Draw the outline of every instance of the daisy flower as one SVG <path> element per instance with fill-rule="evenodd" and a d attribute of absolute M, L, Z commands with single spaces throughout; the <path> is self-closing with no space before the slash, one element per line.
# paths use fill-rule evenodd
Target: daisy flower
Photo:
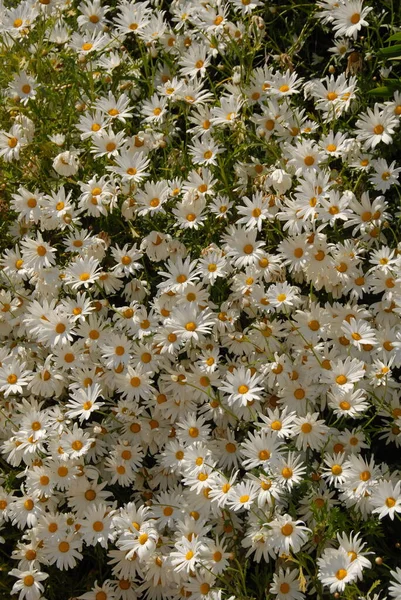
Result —
<path fill-rule="evenodd" d="M 285 569 L 285 572 L 280 566 L 278 573 L 274 573 L 272 582 L 269 589 L 270 593 L 276 595 L 277 600 L 303 600 L 305 596 L 300 590 L 299 579 L 299 573 L 298 569 Z"/>
<path fill-rule="evenodd" d="M 114 18 L 114 22 L 117 30 L 120 34 L 128 35 L 133 34 L 138 35 L 149 22 L 149 19 L 151 15 L 151 11 L 146 2 L 141 2 L 134 5 L 133 4 L 119 5 L 118 9 L 119 11 Z"/>
<path fill-rule="evenodd" d="M 206 442 L 210 436 L 210 427 L 206 423 L 206 419 L 202 417 L 197 417 L 195 413 L 189 413 L 185 418 L 181 419 L 177 422 L 177 439 L 187 445 L 197 442 Z M 185 460 L 183 455 L 182 459 L 184 462 L 180 462 L 181 468 L 185 467 Z"/>
<path fill-rule="evenodd" d="M 72 35 L 69 44 L 70 48 L 82 56 L 86 56 L 90 54 L 103 49 L 109 42 L 109 37 L 102 32 L 88 32 L 84 34 L 76 31 Z"/>
<path fill-rule="evenodd" d="M 167 105 L 167 101 L 168 101 L 166 97 L 161 97 L 157 94 L 153 94 L 153 96 L 148 100 L 144 101 L 141 108 L 141 112 L 144 118 L 144 123 L 156 123 L 162 121 L 166 115 L 168 110 Z"/>
<path fill-rule="evenodd" d="M 76 124 L 76 128 L 81 132 L 80 137 L 83 140 L 88 139 L 92 137 L 96 134 L 100 134 L 104 133 L 107 125 L 107 120 L 104 114 L 98 110 L 93 113 L 85 112 L 79 119 L 78 123 Z"/>
<path fill-rule="evenodd" d="M 105 23 L 105 16 L 109 10 L 108 4 L 102 7 L 100 0 L 86 0 L 85 2 L 81 2 L 79 6 L 80 15 L 78 16 L 77 21 L 80 27 L 89 31 L 102 31 Z"/>
<path fill-rule="evenodd" d="M 36 526 L 39 518 L 42 514 L 43 510 L 39 497 L 39 493 L 38 491 L 28 495 L 22 487 L 21 489 L 23 494 L 21 497 L 15 498 L 9 503 L 8 510 L 8 515 L 12 525 L 16 525 L 20 529 L 31 528 Z"/>
<path fill-rule="evenodd" d="M 106 504 L 101 503 L 90 507 L 86 510 L 80 523 L 81 524 L 80 533 L 84 542 L 89 546 L 94 546 L 98 544 L 104 548 L 107 548 L 109 539 L 113 538 L 112 531 L 112 513 Z"/>
<path fill-rule="evenodd" d="M 274 463 L 282 446 L 278 438 L 272 433 L 261 432 L 258 436 L 248 432 L 248 439 L 241 444 L 241 454 L 246 458 L 242 462 L 243 467 L 247 469 L 252 469 L 256 467 L 261 466 L 264 470 L 268 470 L 270 464 Z"/>
<path fill-rule="evenodd" d="M 324 462 L 325 466 L 322 471 L 322 477 L 328 480 L 328 483 L 333 484 L 338 487 L 344 483 L 347 472 L 346 466 L 344 463 L 346 457 L 345 453 L 339 453 L 331 455 L 325 455 Z"/>
<path fill-rule="evenodd" d="M 266 293 L 266 297 L 270 305 L 275 308 L 280 310 L 284 310 L 288 307 L 291 308 L 298 304 L 300 300 L 299 297 L 299 291 L 297 287 L 291 285 L 286 282 L 271 285 Z"/>
<path fill-rule="evenodd" d="M 38 570 L 32 565 L 29 569 L 24 571 L 16 568 L 12 569 L 8 574 L 19 579 L 14 584 L 11 591 L 11 595 L 19 593 L 19 600 L 35 600 L 39 600 L 45 588 L 41 582 L 47 579 L 49 575 Z"/>
<path fill-rule="evenodd" d="M 369 24 L 366 20 L 367 15 L 373 10 L 373 7 L 363 7 L 363 0 L 349 0 L 345 3 L 342 2 L 335 5 L 335 9 L 333 12 L 332 22 L 335 33 L 335 37 L 344 36 L 356 39 L 358 34 L 362 27 L 368 26 Z"/>
<path fill-rule="evenodd" d="M 89 434 L 80 429 L 75 422 L 72 430 L 65 429 L 60 439 L 60 446 L 68 458 L 72 460 L 85 455 L 89 450 L 91 443 L 95 441 Z"/>
<path fill-rule="evenodd" d="M 42 235 L 38 231 L 36 239 L 28 238 L 21 240 L 22 256 L 26 267 L 35 270 L 39 270 L 54 265 L 56 261 L 55 258 L 55 254 L 56 250 L 51 245 L 44 241 Z"/>
<path fill-rule="evenodd" d="M 175 550 L 170 553 L 171 563 L 175 572 L 179 573 L 184 570 L 186 573 L 193 572 L 197 563 L 201 558 L 201 552 L 204 546 L 197 536 L 192 536 L 190 542 L 187 538 L 183 537 L 178 541 L 174 545 Z"/>
<path fill-rule="evenodd" d="M 362 350 L 364 345 L 368 345 L 372 347 L 376 346 L 377 344 L 376 332 L 367 322 L 361 319 L 350 319 L 349 322 L 345 320 L 343 322 L 341 328 L 345 335 L 358 350 Z"/>
<path fill-rule="evenodd" d="M 184 77 L 194 78 L 199 77 L 204 77 L 206 73 L 206 69 L 209 65 L 211 59 L 206 46 L 199 44 L 192 44 L 189 49 L 179 61 L 181 75 Z"/>
<path fill-rule="evenodd" d="M 220 389 L 228 395 L 227 400 L 229 404 L 237 404 L 240 406 L 246 406 L 251 401 L 256 400 L 260 400 L 261 396 L 260 392 L 264 389 L 260 384 L 262 381 L 262 377 L 256 374 L 252 374 L 250 369 L 243 367 L 238 367 L 233 372 L 227 371 L 226 376 L 226 381 L 223 381 L 220 385 Z"/>
<path fill-rule="evenodd" d="M 230 3 L 235 11 L 235 12 L 239 12 L 243 15 L 251 14 L 257 7 L 261 6 L 260 0 L 230 0 Z"/>
<path fill-rule="evenodd" d="M 265 220 L 269 218 L 269 208 L 266 197 L 260 192 L 256 192 L 250 200 L 246 195 L 243 199 L 244 204 L 237 207 L 238 213 L 243 216 L 236 221 L 238 225 L 243 224 L 248 229 L 252 229 L 256 228 L 260 232 Z"/>
<path fill-rule="evenodd" d="M 345 392 L 352 391 L 355 383 L 362 379 L 365 375 L 364 363 L 356 358 L 347 357 L 345 360 L 339 360 L 333 361 L 331 365 L 332 367 L 330 371 L 326 370 L 322 375 L 322 382 L 327 383 L 332 385 L 333 391 L 340 392 Z"/>
<path fill-rule="evenodd" d="M 10 162 L 14 160 L 18 160 L 20 157 L 20 153 L 23 148 L 28 142 L 23 130 L 19 124 L 14 124 L 8 132 L 4 131 L 0 131 L 0 157 L 2 157 L 5 162 Z"/>
<path fill-rule="evenodd" d="M 253 503 L 257 496 L 258 492 L 255 482 L 251 481 L 247 481 L 234 485 L 231 489 L 230 496 L 227 501 L 227 506 L 229 506 L 234 512 L 244 510 L 250 510 Z"/>
<path fill-rule="evenodd" d="M 65 177 L 70 177 L 76 174 L 79 168 L 79 162 L 78 157 L 76 151 L 66 151 L 57 155 L 53 161 L 52 165 L 56 173 Z"/>
<path fill-rule="evenodd" d="M 94 284 L 98 278 L 100 273 L 99 261 L 92 257 L 78 257 L 74 262 L 69 265 L 65 271 L 65 275 L 64 282 L 74 290 L 76 290 L 82 286 L 87 288 Z"/>
<path fill-rule="evenodd" d="M 192 341 L 198 343 L 203 341 L 205 335 L 210 334 L 215 321 L 213 314 L 210 310 L 206 309 L 199 311 L 198 307 L 191 304 L 186 306 L 181 306 L 173 310 L 170 317 L 166 322 L 166 325 L 172 328 L 174 332 L 182 342 Z"/>
<path fill-rule="evenodd" d="M 352 490 L 354 495 L 360 496 L 366 493 L 364 492 L 370 493 L 376 486 L 378 482 L 377 480 L 380 475 L 379 467 L 374 462 L 374 458 L 370 456 L 369 463 L 366 459 L 351 453 L 344 464 L 346 470 L 344 483 L 344 487 Z"/>
<path fill-rule="evenodd" d="M 117 275 L 123 274 L 126 275 L 130 274 L 133 275 L 139 270 L 143 268 L 140 262 L 136 262 L 144 256 L 141 251 L 137 249 L 136 243 L 133 245 L 125 244 L 122 249 L 117 245 L 111 248 L 112 255 L 117 264 L 113 268 Z"/>
<path fill-rule="evenodd" d="M 113 584 L 111 580 L 105 580 L 100 586 L 95 580 L 92 590 L 86 593 L 79 596 L 79 600 L 114 600 L 115 597 L 114 592 L 114 588 Z"/>
<path fill-rule="evenodd" d="M 184 260 L 180 257 L 173 259 L 169 259 L 166 266 L 169 271 L 160 271 L 159 275 L 163 276 L 165 280 L 158 284 L 158 288 L 163 292 L 179 292 L 184 290 L 190 283 L 196 283 L 199 279 L 199 275 L 200 275 L 196 260 L 192 261 L 189 256 Z"/>
<path fill-rule="evenodd" d="M 126 141 L 124 131 L 120 131 L 115 134 L 111 128 L 107 130 L 95 132 L 92 138 L 92 145 L 91 152 L 94 156 L 94 158 L 99 158 L 105 156 L 109 158 L 117 157 L 124 146 Z"/>
<path fill-rule="evenodd" d="M 71 533 L 61 537 L 56 536 L 50 538 L 47 543 L 45 549 L 45 555 L 50 565 L 55 564 L 58 569 L 63 570 L 67 570 L 76 566 L 77 562 L 82 559 L 81 548 L 82 550 L 82 540 L 76 535 Z"/>
<path fill-rule="evenodd" d="M 263 422 L 259 425 L 264 429 L 270 430 L 279 438 L 293 437 L 293 432 L 294 418 L 296 414 L 295 412 L 288 412 L 288 408 L 286 406 L 283 411 L 277 408 L 273 410 L 268 407 L 266 415 L 260 414 L 259 419 Z"/>
<path fill-rule="evenodd" d="M 215 142 L 212 137 L 204 135 L 199 141 L 195 139 L 193 144 L 187 147 L 192 158 L 192 162 L 196 165 L 217 165 L 217 156 L 225 151 L 224 149 Z"/>
<path fill-rule="evenodd" d="M 372 552 L 364 551 L 364 549 L 367 544 L 357 537 L 361 534 L 358 533 L 354 536 L 352 531 L 348 536 L 344 533 L 337 533 L 337 538 L 341 549 L 344 549 L 351 558 L 351 561 L 354 567 L 359 570 L 359 578 L 362 579 L 362 572 L 364 568 L 370 569 L 372 565 L 371 561 L 365 557 L 370 554 L 375 554 Z"/>
<path fill-rule="evenodd" d="M 273 94 L 280 97 L 291 96 L 291 95 L 299 93 L 299 88 L 303 80 L 294 72 L 287 70 L 284 74 L 277 73 L 275 74 L 272 81 L 272 85 L 269 91 Z"/>
<path fill-rule="evenodd" d="M 389 592 L 390 596 L 396 600 L 400 599 L 401 593 L 401 568 L 397 567 L 396 570 L 394 570 L 390 571 L 390 575 L 391 575 L 393 579 L 390 583 L 392 584 L 389 587 Z"/>
<path fill-rule="evenodd" d="M 315 450 L 319 450 L 324 444 L 330 429 L 325 424 L 325 420 L 318 420 L 319 413 L 309 413 L 304 417 L 295 417 L 294 422 L 293 433 L 295 437 L 295 444 L 297 449 L 301 449 L 305 451 L 308 447 Z"/>
<path fill-rule="evenodd" d="M 319 579 L 324 586 L 329 587 L 330 593 L 340 592 L 344 591 L 346 585 L 356 580 L 358 575 L 358 570 L 355 564 L 352 563 L 352 559 L 344 549 L 340 548 L 337 550 L 331 548 L 325 550 L 320 558 L 317 559 L 317 564 L 319 569 L 318 573 Z"/>
<path fill-rule="evenodd" d="M 220 106 L 214 107 L 211 110 L 211 117 L 210 122 L 214 125 L 229 125 L 233 123 L 238 116 L 242 105 L 243 104 L 243 100 L 234 96 L 220 96 Z M 224 10 L 226 10 L 226 6 Z"/>
<path fill-rule="evenodd" d="M 398 124 L 397 118 L 386 111 L 381 111 L 378 105 L 376 103 L 373 110 L 368 107 L 366 113 L 360 113 L 360 117 L 356 122 L 356 131 L 357 139 L 364 143 L 364 144 L 367 149 L 371 148 L 373 149 L 381 142 L 389 145 L 392 141 L 392 137 Z"/>
<path fill-rule="evenodd" d="M 67 409 L 66 416 L 70 418 L 78 417 L 81 424 L 85 420 L 89 419 L 93 412 L 99 409 L 105 402 L 99 402 L 98 399 L 101 394 L 101 385 L 97 384 L 90 385 L 84 389 L 79 389 L 72 393 L 69 400 L 65 405 Z"/>
<path fill-rule="evenodd" d="M 123 93 L 117 99 L 110 90 L 107 98 L 103 97 L 98 100 L 95 106 L 95 108 L 106 115 L 110 122 L 117 120 L 125 124 L 127 119 L 132 118 L 132 114 L 133 108 L 129 108 L 130 102 L 129 97 Z"/>
<path fill-rule="evenodd" d="M 137 365 L 134 369 L 130 364 L 125 373 L 116 375 L 116 386 L 118 391 L 126 398 L 130 400 L 148 399 L 154 390 L 152 386 L 151 372 L 145 368 L 145 365 Z"/>
<path fill-rule="evenodd" d="M 355 390 L 340 392 L 328 392 L 328 404 L 335 414 L 339 416 L 343 416 L 353 418 L 357 418 L 367 411 L 370 405 L 367 399 L 365 390 L 361 389 L 355 389 Z"/>
<path fill-rule="evenodd" d="M 291 490 L 293 486 L 301 482 L 307 470 L 306 466 L 303 464 L 301 456 L 296 456 L 295 452 L 288 452 L 287 456 L 279 455 L 272 467 L 272 471 L 277 481 L 286 487 Z"/>
<path fill-rule="evenodd" d="M 73 341 L 73 335 L 74 331 L 69 319 L 67 316 L 58 311 L 54 311 L 48 315 L 47 319 L 41 324 L 41 328 L 37 335 L 37 340 L 51 346 L 62 345 Z"/>
<path fill-rule="evenodd" d="M 395 513 L 401 513 L 401 482 L 399 481 L 395 484 L 390 481 L 380 480 L 373 490 L 371 495 L 370 500 L 374 508 L 372 512 L 377 513 L 380 519 L 384 518 L 385 516 L 389 516 L 391 520 L 394 520 Z"/>
<path fill-rule="evenodd" d="M 150 161 L 146 157 L 143 152 L 137 152 L 133 153 L 129 152 L 121 152 L 115 159 L 116 166 L 108 167 L 108 170 L 115 174 L 120 175 L 123 182 L 131 182 L 140 183 L 144 178 L 149 176 L 147 169 L 149 167 Z"/>
<path fill-rule="evenodd" d="M 265 245 L 263 241 L 256 241 L 257 231 L 253 230 L 245 231 L 241 228 L 236 228 L 232 227 L 224 237 L 225 247 L 224 249 L 228 258 L 233 258 L 233 266 L 237 268 L 243 268 L 255 264 L 263 258 L 263 249 Z"/>
<path fill-rule="evenodd" d="M 204 198 L 200 198 L 196 199 L 189 197 L 178 203 L 172 211 L 176 219 L 177 226 L 179 226 L 183 229 L 197 229 L 204 224 L 206 216 L 204 213 L 206 202 Z"/>
<path fill-rule="evenodd" d="M 29 385 L 29 383 L 32 377 L 32 372 L 26 369 L 26 363 L 20 363 L 14 359 L 13 361 L 3 364 L 0 368 L 0 391 L 4 393 L 6 399 L 9 395 L 24 394 L 24 388 Z"/>
<path fill-rule="evenodd" d="M 300 520 L 294 521 L 290 516 L 285 514 L 267 523 L 270 529 L 270 542 L 273 546 L 274 550 L 279 554 L 290 554 L 290 551 L 297 553 L 306 542 L 311 532 L 311 530 L 304 525 Z"/>
<path fill-rule="evenodd" d="M 394 161 L 389 165 L 386 160 L 382 158 L 377 158 L 379 159 L 372 160 L 372 165 L 374 172 L 370 177 L 370 181 L 373 186 L 381 192 L 385 192 L 390 189 L 391 185 L 397 184 L 399 177 L 399 173 L 401 172 L 401 168 L 396 168 L 396 162 Z"/>
<path fill-rule="evenodd" d="M 26 105 L 30 99 L 35 97 L 37 94 L 37 83 L 34 77 L 30 76 L 26 71 L 21 71 L 14 76 L 13 80 L 9 83 L 8 89 L 11 95 L 15 98 L 19 98 L 22 104 Z"/>

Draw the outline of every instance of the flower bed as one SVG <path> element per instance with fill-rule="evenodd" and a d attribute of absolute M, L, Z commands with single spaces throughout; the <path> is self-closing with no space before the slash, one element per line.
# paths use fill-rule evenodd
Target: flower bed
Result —
<path fill-rule="evenodd" d="M 270 4 L 259 0 L 72 2 L 61 0 L 0 3 L 0 87 L 1 236 L 0 279 L 0 525 L 2 529 L 0 598 L 110 600 L 200 600 L 337 598 L 372 600 L 401 599 L 401 449 L 401 269 L 399 172 L 401 93 L 378 85 L 397 72 L 397 62 L 386 61 L 379 49 L 400 24 L 400 7 L 391 1 L 327 0 Z"/>

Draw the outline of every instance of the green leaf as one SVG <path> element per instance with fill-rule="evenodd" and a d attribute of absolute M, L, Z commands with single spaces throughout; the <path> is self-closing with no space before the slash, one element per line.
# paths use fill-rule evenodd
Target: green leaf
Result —
<path fill-rule="evenodd" d="M 377 53 L 380 57 L 381 56 L 388 58 L 392 57 L 401 56 L 401 44 L 395 44 L 395 45 L 384 48 L 379 49 Z"/>
<path fill-rule="evenodd" d="M 380 86 L 380 87 L 370 90 L 367 92 L 369 96 L 378 97 L 389 97 L 393 95 L 393 90 L 388 86 Z"/>
<path fill-rule="evenodd" d="M 389 37 L 387 41 L 389 42 L 396 41 L 401 41 L 401 32 L 397 32 Z"/>
<path fill-rule="evenodd" d="M 368 91 L 368 95 L 375 97 L 388 97 L 394 94 L 394 92 L 401 89 L 401 80 L 395 79 L 384 79 L 383 82 L 384 85 L 374 88 Z"/>

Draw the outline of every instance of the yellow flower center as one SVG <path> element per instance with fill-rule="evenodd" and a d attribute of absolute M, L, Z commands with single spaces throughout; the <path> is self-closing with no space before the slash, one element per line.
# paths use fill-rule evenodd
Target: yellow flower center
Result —
<path fill-rule="evenodd" d="M 30 587 L 33 585 L 35 581 L 33 576 L 32 575 L 28 575 L 24 577 L 23 582 L 26 587 Z"/>
<path fill-rule="evenodd" d="M 339 569 L 336 573 L 335 575 L 338 580 L 343 580 L 347 575 L 348 574 L 346 569 Z"/>
<path fill-rule="evenodd" d="M 293 527 L 291 524 L 287 523 L 281 529 L 281 531 L 284 536 L 288 536 L 292 534 L 294 528 Z"/>
<path fill-rule="evenodd" d="M 92 526 L 94 531 L 99 532 L 101 532 L 104 528 L 104 524 L 100 521 L 95 521 Z"/>
<path fill-rule="evenodd" d="M 64 541 L 59 543 L 58 548 L 60 552 L 64 553 L 68 552 L 70 548 L 70 544 L 68 542 Z"/>
<path fill-rule="evenodd" d="M 370 471 L 366 470 L 360 473 L 360 480 L 365 482 L 369 480 L 371 478 L 371 474 Z"/>

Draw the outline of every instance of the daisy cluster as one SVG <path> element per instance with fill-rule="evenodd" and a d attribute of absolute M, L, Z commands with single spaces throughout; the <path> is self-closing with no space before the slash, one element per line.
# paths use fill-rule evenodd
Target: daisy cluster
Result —
<path fill-rule="evenodd" d="M 358 0 L 323 0 L 307 5 L 293 2 L 283 8 L 257 0 L 89 1 L 27 0 L 0 4 L 1 78 L 0 150 L 4 246 L 0 259 L 0 522 L 10 565 L 6 588 L 22 600 L 78 597 L 84 600 L 212 600 L 258 598 L 285 600 L 337 597 L 372 599 L 401 598 L 400 543 L 396 541 L 401 511 L 401 480 L 396 457 L 401 451 L 401 247 L 397 239 L 400 170 L 390 149 L 400 139 L 401 93 L 379 102 L 368 100 L 363 40 L 384 23 L 391 34 L 393 19 L 381 1 L 374 6 Z M 304 6 L 307 25 L 285 48 L 273 28 L 298 22 Z M 308 37 L 324 40 L 323 56 L 303 56 Z"/>

